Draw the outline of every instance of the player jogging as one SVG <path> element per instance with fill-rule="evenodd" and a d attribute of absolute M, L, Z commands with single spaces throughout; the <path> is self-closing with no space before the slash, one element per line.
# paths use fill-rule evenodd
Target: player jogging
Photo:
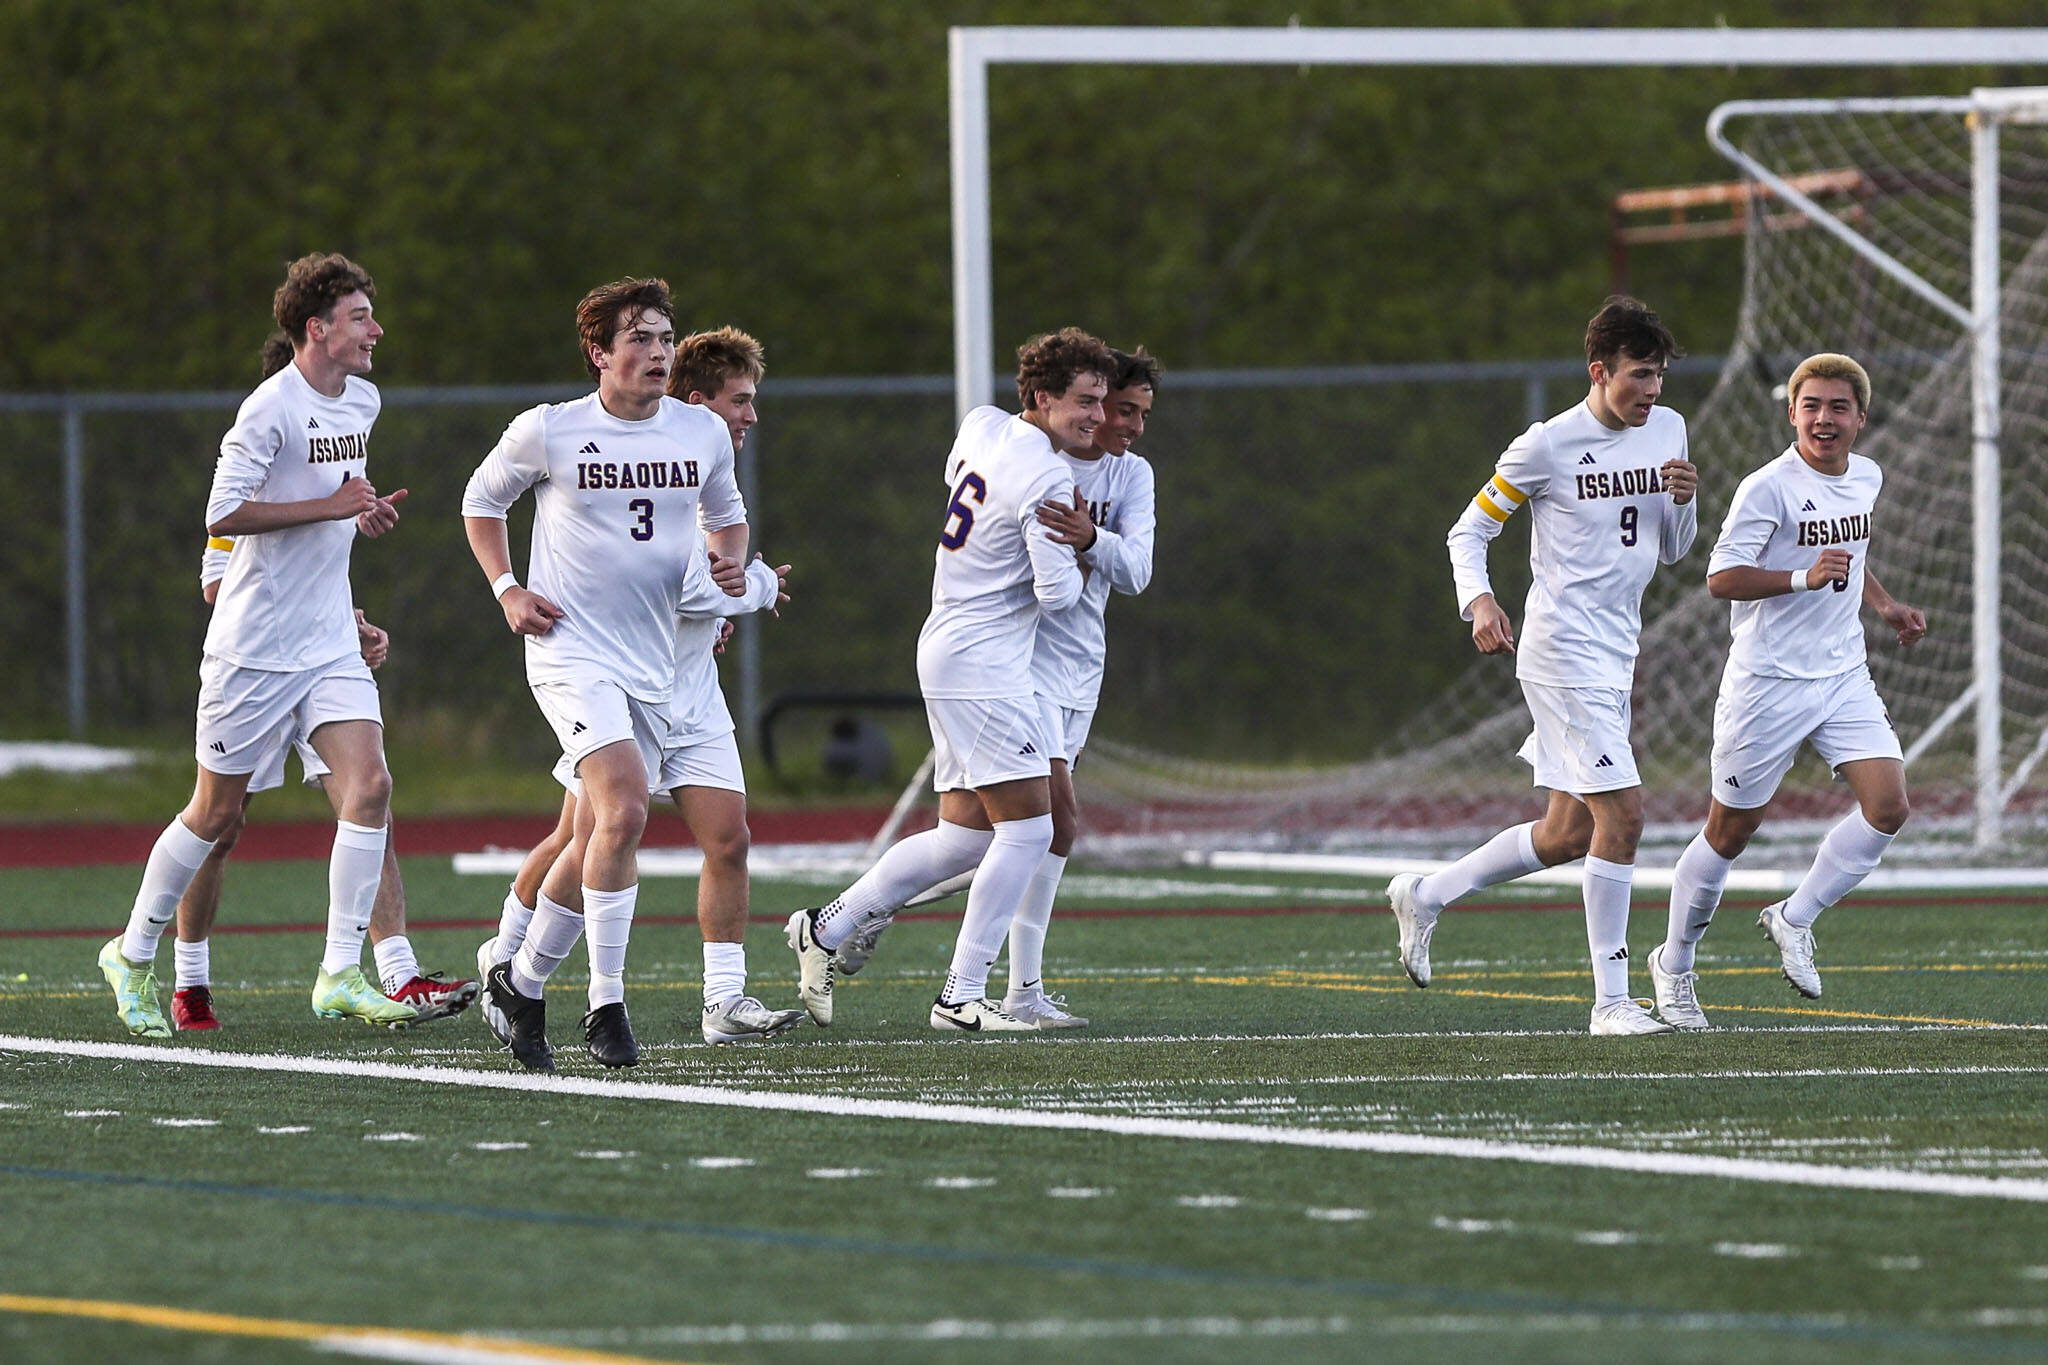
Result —
<path fill-rule="evenodd" d="M 1847 356 L 1822 352 L 1800 362 L 1786 387 L 1794 444 L 1740 483 L 1712 554 L 1707 585 L 1714 597 L 1730 601 L 1732 643 L 1714 711 L 1710 810 L 1705 827 L 1680 856 L 1674 876 L 1666 941 L 1649 958 L 1659 1014 L 1682 1030 L 1710 1027 L 1697 999 L 1695 950 L 1716 909 L 1732 863 L 1743 852 L 1802 744 L 1809 741 L 1856 798 L 1857 808 L 1833 826 L 1791 897 L 1764 908 L 1757 922 L 1779 951 L 1783 976 L 1809 999 L 1822 995 L 1811 927 L 1820 912 L 1842 898 L 1874 870 L 1909 815 L 1902 750 L 1868 669 L 1860 609 L 1868 606 L 1907 648 L 1926 634 L 1925 613 L 1895 601 L 1869 569 L 1868 556 L 1883 471 L 1851 447 L 1867 421 L 1872 387 L 1865 368 Z"/>
<path fill-rule="evenodd" d="M 1510 653 L 1535 726 L 1520 752 L 1550 796 L 1542 819 L 1509 828 L 1435 874 L 1397 876 L 1390 884 L 1402 964 L 1417 987 L 1430 984 L 1430 941 L 1442 909 L 1484 887 L 1584 856 L 1583 895 L 1595 993 L 1589 1028 L 1593 1034 L 1636 1035 L 1671 1031 L 1629 996 L 1626 937 L 1634 859 L 1643 821 L 1640 783 L 1631 743 L 1631 690 L 1639 639 L 1641 596 L 1659 563 L 1675 563 L 1695 540 L 1697 472 L 1689 460 L 1684 418 L 1657 403 L 1669 361 L 1683 354 L 1658 315 L 1633 298 L 1613 296 L 1591 320 L 1584 339 L 1591 387 L 1582 404 L 1531 427 L 1500 456 L 1495 471 L 1447 536 L 1459 604 L 1481 654 Z M 1486 547 L 1524 503 L 1531 507 L 1531 584 L 1519 643 L 1507 614 L 1494 599 L 1486 568 Z"/>

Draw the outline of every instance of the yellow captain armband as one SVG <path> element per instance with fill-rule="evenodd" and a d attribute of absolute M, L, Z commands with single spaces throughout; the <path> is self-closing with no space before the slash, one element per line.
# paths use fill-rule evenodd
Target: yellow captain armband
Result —
<path fill-rule="evenodd" d="M 207 550 L 226 552 L 231 551 L 235 543 L 234 538 L 219 536 L 210 536 L 207 541 Z"/>
<path fill-rule="evenodd" d="M 1520 505 L 1526 501 L 1528 496 L 1496 474 L 1475 496 L 1474 503 L 1487 516 L 1495 521 L 1504 523 Z"/>

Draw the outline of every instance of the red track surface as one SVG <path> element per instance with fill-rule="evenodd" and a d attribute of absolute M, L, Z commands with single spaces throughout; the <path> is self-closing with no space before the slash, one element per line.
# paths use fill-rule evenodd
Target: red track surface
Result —
<path fill-rule="evenodd" d="M 0 826 L 0 867 L 70 867 L 113 864 L 142 865 L 163 825 L 115 824 L 31 824 Z M 527 849 L 553 830 L 554 816 L 442 817 L 394 820 L 396 845 L 401 854 L 450 854 L 490 848 Z M 864 841 L 880 828 L 887 814 L 886 806 L 810 810 L 754 811 L 748 816 L 753 839 L 757 844 Z M 236 860 L 326 859 L 332 844 L 335 826 L 330 822 L 250 824 L 234 851 Z M 657 811 L 648 822 L 645 847 L 690 846 L 685 825 Z M 906 832 L 931 823 L 927 814 L 921 824 L 915 818 Z"/>

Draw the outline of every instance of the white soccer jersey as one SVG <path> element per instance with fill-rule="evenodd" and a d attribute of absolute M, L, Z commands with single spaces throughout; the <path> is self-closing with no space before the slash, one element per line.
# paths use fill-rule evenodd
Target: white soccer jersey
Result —
<path fill-rule="evenodd" d="M 1865 665 L 1866 649 L 1860 614 L 1874 508 L 1884 483 L 1881 469 L 1871 459 L 1852 452 L 1842 476 L 1824 475 L 1805 463 L 1795 446 L 1742 479 L 1710 558 L 1709 574 L 1740 566 L 1805 573 L 1825 548 L 1842 548 L 1852 555 L 1846 586 L 1731 603 L 1732 642 L 1729 665 L 1755 675 L 1797 678 L 1825 678 Z"/>
<path fill-rule="evenodd" d="M 595 393 L 573 402 L 539 406 L 516 417 L 468 482 L 462 515 L 503 518 L 522 492 L 532 487 L 536 504 L 527 587 L 562 608 L 563 615 L 546 634 L 525 637 L 528 683 L 570 682 L 597 673 L 640 701 L 666 706 L 674 684 L 675 614 L 696 558 L 703 554 L 699 530 L 714 531 L 744 522 L 747 515 L 735 479 L 731 439 L 723 420 L 708 409 L 665 397 L 652 417 L 633 422 L 610 415 Z"/>
<path fill-rule="evenodd" d="M 1134 451 L 1087 460 L 1063 455 L 1069 470 L 1068 489 L 1059 500 L 1071 504 L 1072 488 L 1079 487 L 1099 535 L 1082 559 L 1090 569 L 1078 600 L 1072 607 L 1042 613 L 1032 659 L 1032 681 L 1037 694 L 1070 709 L 1093 710 L 1098 703 L 1106 656 L 1105 610 L 1111 592 L 1142 593 L 1152 577 L 1156 514 L 1154 474 L 1148 462 Z"/>
<path fill-rule="evenodd" d="M 701 573 L 694 571 L 676 615 L 674 652 L 676 676 L 670 704 L 671 743 L 688 747 L 736 729 L 720 685 L 714 651 L 722 622 L 729 617 L 773 608 L 781 587 L 771 567 L 757 560 L 747 566 L 748 584 L 744 597 L 730 597 L 711 579 L 707 565 Z M 701 546 L 697 558 L 704 560 Z"/>
<path fill-rule="evenodd" d="M 1486 568 L 1486 549 L 1518 506 L 1530 504 L 1532 582 L 1516 644 L 1516 675 L 1523 680 L 1559 687 L 1631 688 L 1639 641 L 1641 596 L 1659 562 L 1672 564 L 1691 547 L 1697 531 L 1696 499 L 1679 507 L 1661 488 L 1661 465 L 1689 456 L 1684 418 L 1668 408 L 1654 407 L 1645 426 L 1610 430 L 1584 404 L 1532 426 L 1500 456 L 1494 476 L 1463 513 L 1447 537 L 1460 609 L 1468 621 L 1474 599 L 1492 591 Z"/>
<path fill-rule="evenodd" d="M 1072 476 L 1041 429 L 996 407 L 981 407 L 966 415 L 944 469 L 950 497 L 936 555 L 932 608 L 920 634 L 917 660 L 921 689 L 926 698 L 976 699 L 1031 698 L 1031 659 L 1040 611 L 1070 608 L 1081 595 L 1081 567 L 1072 549 L 1054 541 L 1035 516 L 1038 505 L 1055 497 L 1071 504 Z"/>
<path fill-rule="evenodd" d="M 224 577 L 234 541 L 232 537 L 209 537 L 202 553 L 202 562 L 200 574 L 200 586 L 202 591 L 209 585 L 217 582 Z"/>
<path fill-rule="evenodd" d="M 238 551 L 230 556 L 206 636 L 204 652 L 245 668 L 300 672 L 358 652 L 348 571 L 356 529 L 353 519 L 317 522 L 239 537 Z M 311 387 L 295 364 L 287 364 L 250 394 L 223 440 L 205 513 L 210 526 L 247 502 L 283 503 L 319 499 L 335 492 L 346 478 L 365 476 L 368 440 L 382 403 L 375 386 L 356 376 L 347 377 L 342 396 L 328 399 Z"/>

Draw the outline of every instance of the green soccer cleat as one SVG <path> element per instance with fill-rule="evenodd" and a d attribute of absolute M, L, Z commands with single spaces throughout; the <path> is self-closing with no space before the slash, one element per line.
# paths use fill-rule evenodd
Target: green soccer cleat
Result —
<path fill-rule="evenodd" d="M 369 982 L 359 966 L 351 966 L 338 973 L 320 972 L 312 991 L 311 1002 L 315 1016 L 325 1019 L 359 1018 L 369 1025 L 397 1030 L 407 1028 L 418 1018 L 418 1011 L 413 1007 L 387 997 Z"/>
<path fill-rule="evenodd" d="M 122 939 L 117 937 L 104 945 L 98 956 L 98 965 L 115 994 L 118 1014 L 132 1035 L 156 1038 L 171 1036 L 171 1026 L 159 1006 L 153 964 L 136 965 L 121 954 Z"/>

